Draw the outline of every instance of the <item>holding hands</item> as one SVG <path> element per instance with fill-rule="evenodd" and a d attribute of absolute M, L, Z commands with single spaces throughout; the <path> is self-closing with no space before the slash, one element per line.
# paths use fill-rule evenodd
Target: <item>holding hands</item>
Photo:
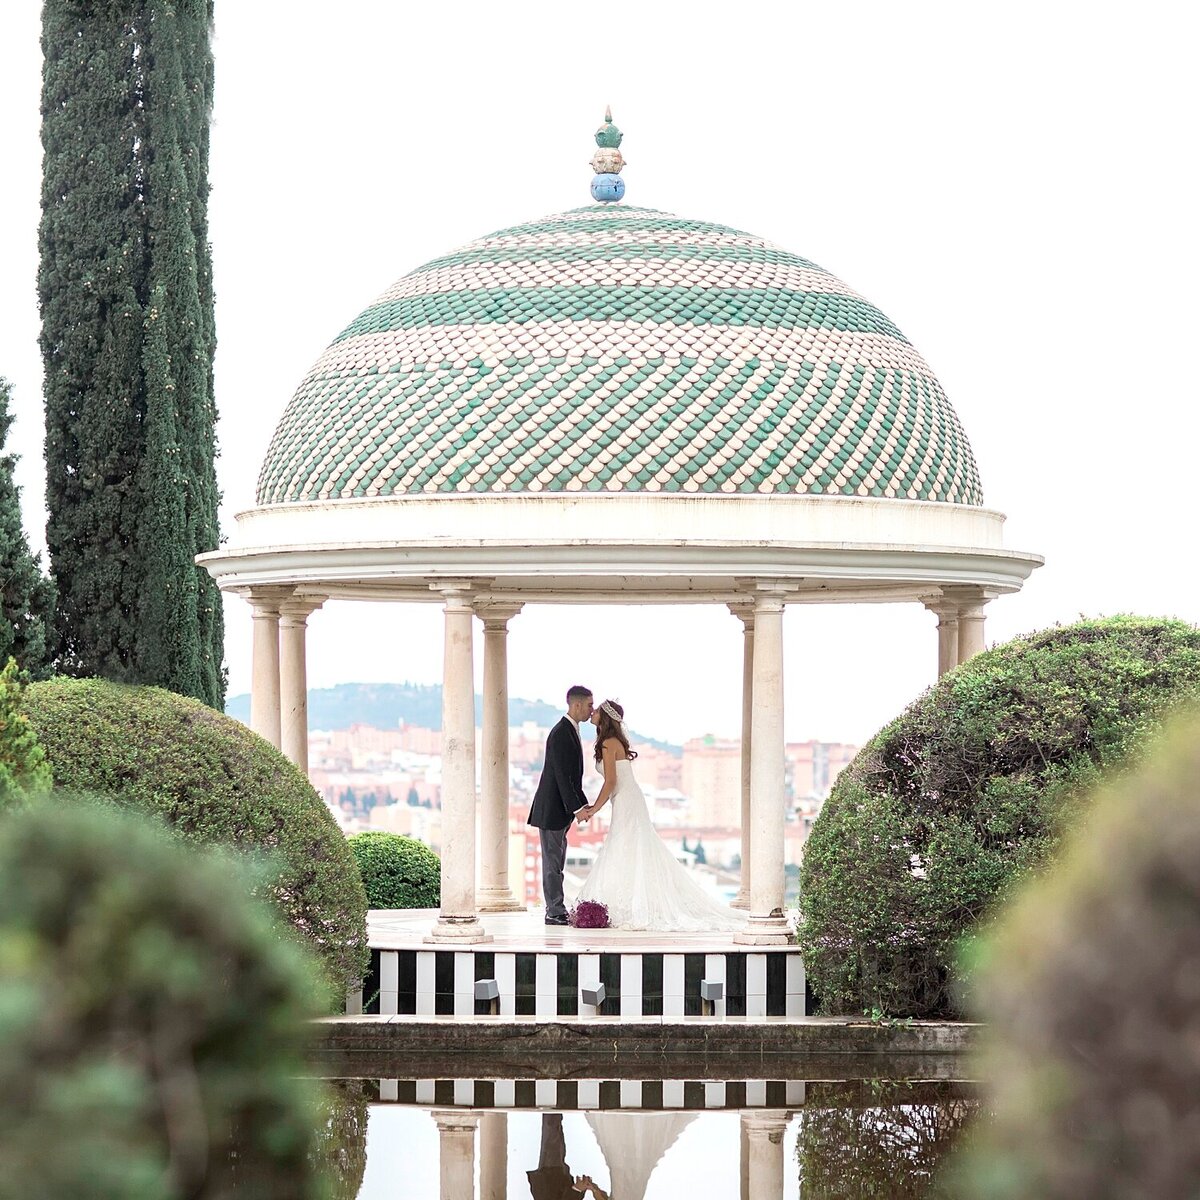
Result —
<path fill-rule="evenodd" d="M 581 1175 L 576 1178 L 572 1186 L 577 1191 L 585 1194 L 590 1190 L 595 1200 L 608 1200 L 608 1193 L 602 1189 L 587 1175 Z"/>

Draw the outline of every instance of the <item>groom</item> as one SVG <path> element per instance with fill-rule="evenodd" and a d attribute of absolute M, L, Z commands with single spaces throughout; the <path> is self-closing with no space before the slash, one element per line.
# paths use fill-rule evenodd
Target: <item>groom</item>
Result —
<path fill-rule="evenodd" d="M 592 715 L 594 695 L 587 689 L 576 684 L 567 691 L 567 714 L 551 729 L 546 744 L 545 761 L 528 819 L 528 824 L 539 829 L 542 861 L 543 893 L 546 909 L 545 924 L 564 927 L 568 922 L 563 892 L 563 876 L 569 827 L 574 817 L 588 803 L 582 789 L 583 767 L 583 750 L 578 724 Z"/>

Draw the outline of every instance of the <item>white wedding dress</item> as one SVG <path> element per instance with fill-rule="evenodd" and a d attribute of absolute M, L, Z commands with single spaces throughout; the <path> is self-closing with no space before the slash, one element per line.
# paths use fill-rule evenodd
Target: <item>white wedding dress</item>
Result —
<path fill-rule="evenodd" d="M 625 1112 L 601 1111 L 587 1113 L 586 1117 L 608 1166 L 610 1200 L 643 1200 L 651 1178 L 659 1162 L 675 1143 L 685 1128 L 696 1119 L 695 1114 L 672 1112 Z"/>
<path fill-rule="evenodd" d="M 709 895 L 660 839 L 651 822 L 646 799 L 635 777 L 630 759 L 616 761 L 617 787 L 609 802 L 612 811 L 609 832 L 577 899 L 602 902 L 608 909 L 611 927 L 637 931 L 700 932 L 737 930 L 745 927 L 746 917 Z"/>

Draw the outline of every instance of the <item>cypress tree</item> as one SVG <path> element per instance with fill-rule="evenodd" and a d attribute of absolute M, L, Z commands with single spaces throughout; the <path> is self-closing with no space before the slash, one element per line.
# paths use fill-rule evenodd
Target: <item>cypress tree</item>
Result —
<path fill-rule="evenodd" d="M 18 666 L 32 678 L 43 679 L 50 675 L 54 588 L 42 573 L 39 558 L 31 553 L 22 524 L 18 489 L 13 479 L 17 455 L 0 453 L 0 663 L 14 657 Z M 13 418 L 10 412 L 10 384 L 0 376 L 0 450 L 6 443 Z"/>
<path fill-rule="evenodd" d="M 212 358 L 215 344 L 207 217 L 208 129 L 212 95 L 211 0 L 44 0 L 43 142 L 45 153 L 39 284 L 46 377 L 48 545 L 59 596 L 56 620 L 64 672 L 163 686 L 221 707 L 225 698 L 220 593 L 193 557 L 218 545 Z"/>

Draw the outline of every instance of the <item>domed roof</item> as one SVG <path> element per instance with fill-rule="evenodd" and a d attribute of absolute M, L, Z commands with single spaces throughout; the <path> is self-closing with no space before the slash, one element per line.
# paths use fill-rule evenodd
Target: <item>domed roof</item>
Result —
<path fill-rule="evenodd" d="M 828 272 L 749 233 L 644 208 L 595 205 L 491 234 L 404 276 L 342 332 L 306 375 L 276 429 L 257 484 L 259 505 L 418 493 L 632 491 L 857 495 L 982 504 L 974 456 L 957 417 L 928 365 L 887 317 Z"/>

